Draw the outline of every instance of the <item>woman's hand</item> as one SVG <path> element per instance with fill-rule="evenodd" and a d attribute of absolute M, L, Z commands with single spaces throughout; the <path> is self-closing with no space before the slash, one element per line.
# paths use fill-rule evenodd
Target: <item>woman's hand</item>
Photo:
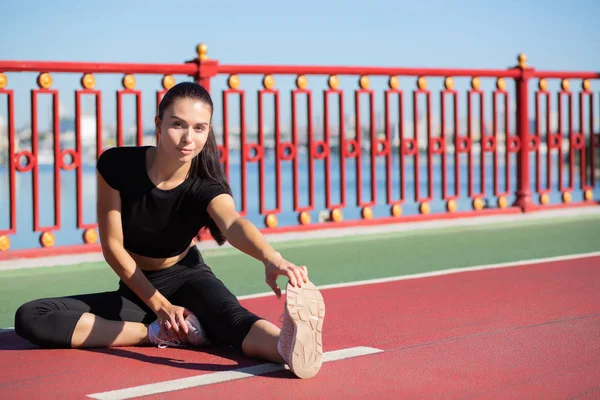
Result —
<path fill-rule="evenodd" d="M 240 216 L 235 209 L 235 203 L 230 195 L 222 194 L 212 199 L 207 208 L 209 215 L 224 234 L 231 245 L 260 261 L 265 265 L 266 282 L 279 297 L 281 297 L 281 291 L 276 282 L 278 275 L 286 275 L 293 286 L 301 287 L 303 282 L 308 282 L 308 275 L 306 266 L 297 266 L 287 261 L 268 244 L 262 234 L 251 222 Z"/>
<path fill-rule="evenodd" d="M 284 259 L 279 253 L 275 253 L 270 259 L 264 261 L 266 282 L 272 289 L 279 299 L 281 296 L 281 290 L 277 284 L 276 280 L 279 275 L 287 276 L 292 286 L 301 287 L 303 283 L 308 282 L 308 274 L 306 266 L 297 266 Z"/>
<path fill-rule="evenodd" d="M 191 314 L 189 310 L 183 307 L 170 304 L 160 309 L 156 314 L 157 316 L 161 332 L 161 336 L 168 331 L 171 331 L 172 336 L 178 337 L 183 341 L 185 341 L 189 329 L 184 318 Z"/>

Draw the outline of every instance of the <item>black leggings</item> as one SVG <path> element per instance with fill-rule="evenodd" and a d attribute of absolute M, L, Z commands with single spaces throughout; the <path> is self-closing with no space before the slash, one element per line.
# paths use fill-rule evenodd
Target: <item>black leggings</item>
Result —
<path fill-rule="evenodd" d="M 205 264 L 197 247 L 192 247 L 189 252 L 180 262 L 169 268 L 156 271 L 143 271 L 153 286 L 173 304 L 187 308 L 198 317 L 211 343 L 221 345 L 230 345 L 241 351 L 241 345 L 253 324 L 261 318 L 242 307 L 237 299 L 213 273 L 209 267 Z M 21 337 L 37 345 L 48 348 L 70 348 L 72 336 L 78 321 L 82 315 L 87 312 L 108 320 L 137 322 L 147 324 L 155 320 L 156 316 L 127 285 L 120 281 L 118 291 L 55 298 L 39 299 L 24 304 L 17 311 L 15 317 L 15 331 Z"/>

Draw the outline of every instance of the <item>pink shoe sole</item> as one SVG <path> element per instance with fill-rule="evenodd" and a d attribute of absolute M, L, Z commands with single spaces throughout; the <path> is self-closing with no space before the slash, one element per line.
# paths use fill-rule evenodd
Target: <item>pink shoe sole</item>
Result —
<path fill-rule="evenodd" d="M 325 305 L 322 295 L 311 281 L 303 284 L 302 288 L 293 287 L 290 283 L 287 284 L 285 313 L 293 324 L 294 330 L 292 344 L 287 351 L 286 358 L 288 365 L 293 373 L 300 378 L 310 378 L 317 374 L 322 365 L 323 348 L 322 337 L 323 322 L 325 314 Z"/>

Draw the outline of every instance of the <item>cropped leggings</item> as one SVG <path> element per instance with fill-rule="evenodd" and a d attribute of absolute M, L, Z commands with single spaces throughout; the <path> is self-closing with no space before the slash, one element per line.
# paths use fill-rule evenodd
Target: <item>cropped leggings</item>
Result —
<path fill-rule="evenodd" d="M 187 308 L 198 317 L 211 343 L 221 345 L 231 345 L 241 352 L 241 345 L 253 324 L 261 318 L 242 307 L 237 299 L 213 273 L 209 267 L 205 264 L 197 247 L 192 247 L 186 256 L 172 267 L 156 271 L 143 271 L 153 286 L 173 304 Z M 34 300 L 23 305 L 17 311 L 15 317 L 15 331 L 21 337 L 39 346 L 49 348 L 70 348 L 72 335 L 81 316 L 87 312 L 108 320 L 137 322 L 147 324 L 155 320 L 156 316 L 147 306 L 127 285 L 120 281 L 118 291 Z"/>

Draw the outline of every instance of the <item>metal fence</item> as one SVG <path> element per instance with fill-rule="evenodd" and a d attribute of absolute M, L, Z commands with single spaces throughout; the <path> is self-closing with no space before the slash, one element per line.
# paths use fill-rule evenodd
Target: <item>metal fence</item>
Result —
<path fill-rule="evenodd" d="M 5 122 L 0 127 L 0 258 L 98 250 L 95 216 L 95 160 L 106 147 L 152 144 L 152 128 L 143 129 L 143 115 L 153 115 L 162 96 L 178 79 L 193 79 L 210 90 L 216 105 L 214 112 L 220 119 L 218 134 L 222 165 L 230 179 L 239 211 L 267 232 L 277 232 L 495 214 L 527 212 L 551 208 L 597 205 L 600 143 L 600 102 L 592 90 L 592 81 L 600 79 L 598 72 L 541 71 L 527 65 L 525 55 L 519 55 L 517 65 L 507 69 L 394 68 L 333 66 L 225 65 L 208 58 L 206 45 L 198 45 L 196 58 L 181 64 L 146 64 L 0 61 L 0 114 Z M 63 125 L 59 99 L 74 95 L 72 136 Z M 49 125 L 43 133 L 40 127 L 40 97 L 50 95 Z M 149 76 L 162 78 L 162 88 L 136 89 L 137 81 Z M 119 76 L 121 88 L 111 89 L 109 84 L 96 84 L 105 76 Z M 134 121 L 127 127 L 125 102 L 133 100 Z M 82 107 L 86 98 L 94 101 L 93 111 L 84 113 Z M 37 89 L 26 89 L 32 74 L 37 74 Z M 61 76 L 63 89 L 52 89 L 55 76 Z M 20 114 L 28 115 L 30 124 L 16 125 Z M 20 112 L 17 97 L 30 112 Z M 107 134 L 106 120 L 116 122 Z M 108 100 L 113 114 L 103 113 Z M 581 83 L 579 92 L 572 89 L 573 82 Z M 39 148 L 43 136 L 46 153 Z M 11 89 L 13 78 L 20 86 Z M 80 88 L 71 88 L 77 80 Z"/>

